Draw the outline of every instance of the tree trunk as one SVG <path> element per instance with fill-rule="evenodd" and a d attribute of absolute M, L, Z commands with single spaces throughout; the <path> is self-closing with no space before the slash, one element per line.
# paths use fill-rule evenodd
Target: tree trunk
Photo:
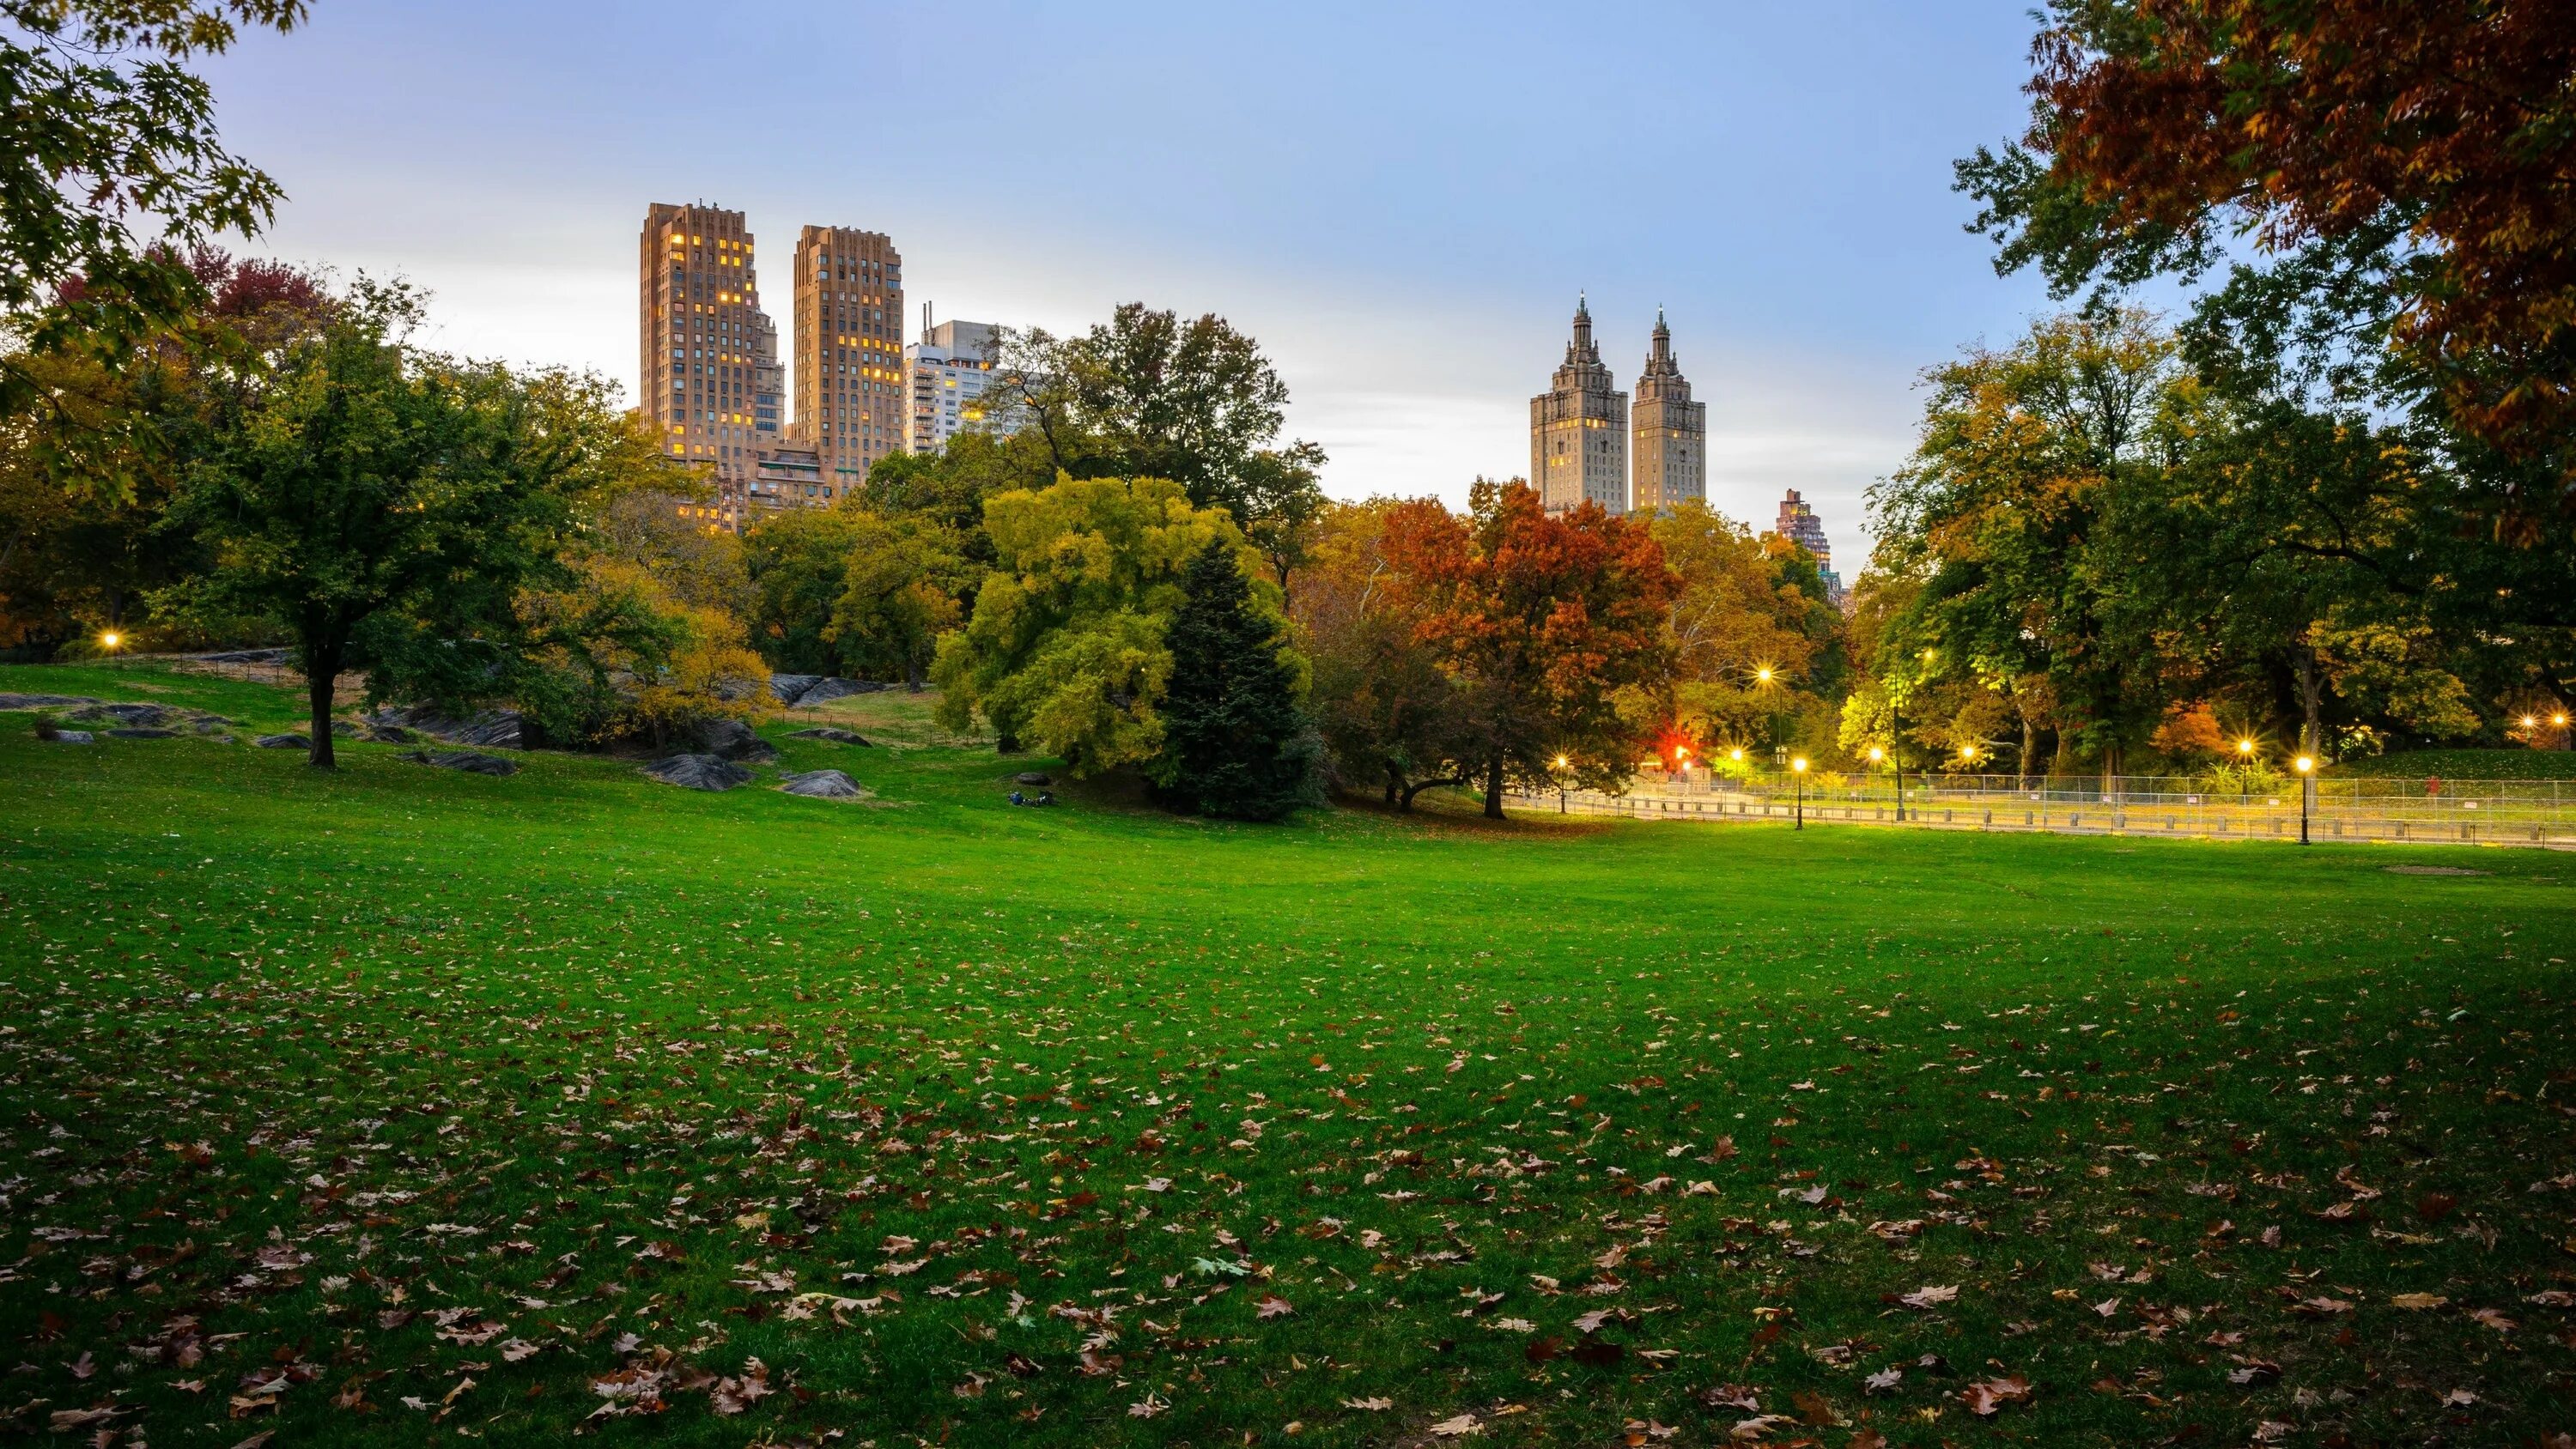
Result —
<path fill-rule="evenodd" d="M 2034 725 L 2025 714 L 2022 719 L 2021 743 L 2016 764 L 2016 780 L 2017 790 L 2026 792 L 2029 787 L 2030 769 L 2036 746 L 2036 733 Z"/>
<path fill-rule="evenodd" d="M 2299 749 L 2301 754 L 2314 758 L 2320 757 L 2321 717 L 2321 689 L 2316 655 L 2313 645 L 2303 644 L 2297 650 L 2295 665 L 2303 715 Z"/>
<path fill-rule="evenodd" d="M 1486 770 L 1486 789 L 1483 813 L 1486 818 L 1499 821 L 1505 818 L 1503 808 L 1503 763 L 1498 754 L 1488 762 Z"/>
<path fill-rule="evenodd" d="M 310 740 L 308 763 L 313 769 L 332 770 L 336 768 L 332 722 L 335 682 L 345 655 L 344 645 L 334 641 L 326 644 L 308 643 L 305 649 L 310 719 Z"/>
<path fill-rule="evenodd" d="M 918 660 L 907 662 L 907 692 L 918 694 L 924 690 L 926 680 L 923 666 Z"/>
<path fill-rule="evenodd" d="M 1391 765 L 1386 768 L 1386 777 L 1384 795 L 1384 803 L 1389 806 L 1398 806 L 1409 809 L 1409 799 L 1402 801 L 1400 806 L 1399 794 L 1403 785 L 1403 780 L 1399 771 Z"/>
<path fill-rule="evenodd" d="M 1413 799 L 1422 791 L 1430 788 L 1449 785 L 1464 786 L 1472 784 L 1472 779 L 1462 776 L 1429 778 L 1406 786 L 1402 792 L 1398 809 L 1409 813 L 1413 807 Z M 1489 808 L 1487 814 L 1494 818 L 1501 818 L 1498 810 Z"/>
<path fill-rule="evenodd" d="M 2120 748 L 2116 745 L 2105 746 L 2102 763 L 2102 795 L 2108 800 L 2115 798 L 2118 793 L 2118 780 L 2120 769 Z"/>

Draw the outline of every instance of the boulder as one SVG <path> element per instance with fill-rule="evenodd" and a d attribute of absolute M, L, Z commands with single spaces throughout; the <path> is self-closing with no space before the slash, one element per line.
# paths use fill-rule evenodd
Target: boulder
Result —
<path fill-rule="evenodd" d="M 417 763 L 487 776 L 505 777 L 516 774 L 521 767 L 518 762 L 501 757 L 472 751 L 441 751 L 415 750 L 406 757 Z"/>
<path fill-rule="evenodd" d="M 72 730 L 58 730 L 43 738 L 55 743 L 85 745 L 94 743 L 95 737 L 91 732 Z"/>
<path fill-rule="evenodd" d="M 880 682 L 854 680 L 836 677 L 824 677 L 800 693 L 792 707 L 801 708 L 813 707 L 837 698 L 885 691 L 894 687 Z"/>
<path fill-rule="evenodd" d="M 825 676 L 805 674 L 789 674 L 780 673 L 770 675 L 769 686 L 773 695 L 782 706 L 792 707 L 803 694 L 822 682 Z"/>
<path fill-rule="evenodd" d="M 168 725 L 179 712 L 164 706 L 146 703 L 100 703 L 77 711 L 69 717 L 79 722 L 128 727 L 159 728 Z"/>
<path fill-rule="evenodd" d="M 312 742 L 304 735 L 291 733 L 258 736 L 253 742 L 258 748 L 309 750 Z"/>
<path fill-rule="evenodd" d="M 283 666 L 289 662 L 290 650 L 282 647 L 220 652 L 196 656 L 201 662 L 225 664 L 270 665 Z"/>
<path fill-rule="evenodd" d="M 863 737 L 851 731 L 830 727 L 815 727 L 793 732 L 790 738 L 813 739 L 839 744 L 859 746 L 870 746 L 870 742 Z"/>
<path fill-rule="evenodd" d="M 699 720 L 691 731 L 701 752 L 730 760 L 764 763 L 775 761 L 778 757 L 776 748 L 758 736 L 749 725 L 738 720 L 718 719 Z"/>
<path fill-rule="evenodd" d="M 396 743 L 411 743 L 418 737 L 414 731 L 404 726 L 371 722 L 367 726 L 366 738 L 373 742 Z"/>
<path fill-rule="evenodd" d="M 93 697 L 32 693 L 0 693 L 0 711 L 59 707 L 75 705 L 93 705 L 99 702 Z"/>
<path fill-rule="evenodd" d="M 427 706 L 414 706 L 400 709 L 386 708 L 369 717 L 363 722 L 378 730 L 390 727 L 407 729 L 443 742 L 482 748 L 525 749 L 523 719 L 516 710 L 494 710 L 481 712 L 465 720 L 452 719 Z"/>
<path fill-rule="evenodd" d="M 1039 787 L 1047 787 L 1053 784 L 1051 777 L 1047 773 L 1030 771 L 1018 773 L 1013 778 L 1013 783 L 1020 786 Z"/>
<path fill-rule="evenodd" d="M 140 727 L 125 727 L 106 730 L 105 734 L 110 738 L 125 739 L 170 739 L 179 737 L 177 731 L 164 728 Z"/>
<path fill-rule="evenodd" d="M 215 715 L 200 715 L 194 722 L 195 732 L 200 735 L 219 735 L 236 722 L 224 717 Z"/>
<path fill-rule="evenodd" d="M 852 800 L 866 798 L 870 794 L 842 771 L 827 769 L 787 775 L 780 787 L 783 792 L 802 797 L 835 800 Z"/>
<path fill-rule="evenodd" d="M 347 720 L 333 720 L 330 730 L 334 736 L 340 738 L 356 738 L 360 732 L 360 727 L 357 723 Z"/>
<path fill-rule="evenodd" d="M 660 782 L 685 788 L 709 791 L 729 790 L 750 781 L 754 776 L 749 769 L 712 754 L 681 754 L 654 761 L 642 767 L 642 772 Z"/>

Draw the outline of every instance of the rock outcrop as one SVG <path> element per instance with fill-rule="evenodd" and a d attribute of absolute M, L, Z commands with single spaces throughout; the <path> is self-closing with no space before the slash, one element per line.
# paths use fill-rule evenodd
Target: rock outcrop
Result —
<path fill-rule="evenodd" d="M 852 731 L 831 727 L 814 727 L 793 732 L 790 738 L 814 739 L 832 743 L 857 746 L 870 746 L 871 742 Z"/>
<path fill-rule="evenodd" d="M 706 719 L 696 723 L 691 732 L 700 751 L 728 760 L 767 763 L 778 759 L 777 748 L 759 737 L 750 726 L 738 720 L 724 719 Z"/>
<path fill-rule="evenodd" d="M 867 798 L 870 794 L 842 771 L 826 769 L 787 775 L 779 789 L 786 793 L 807 798 L 838 800 L 853 800 Z"/>
<path fill-rule="evenodd" d="M 416 750 L 405 757 L 417 763 L 493 777 L 506 777 L 516 774 L 522 766 L 517 762 L 503 757 L 471 751 L 440 751 Z"/>
<path fill-rule="evenodd" d="M 749 782 L 753 777 L 752 771 L 740 765 L 712 754 L 681 754 L 654 761 L 640 768 L 644 774 L 660 782 L 685 788 L 707 791 L 725 791 Z"/>
<path fill-rule="evenodd" d="M 788 674 L 773 674 L 770 680 L 770 690 L 784 708 L 812 707 L 837 698 L 884 691 L 893 687 L 879 682 L 854 680 L 832 676 Z"/>
<path fill-rule="evenodd" d="M 525 749 L 524 721 L 518 711 L 505 709 L 484 711 L 462 721 L 445 716 L 428 706 L 382 709 L 362 722 L 376 730 L 401 729 L 415 732 L 446 743 L 482 748 Z"/>
<path fill-rule="evenodd" d="M 310 750 L 311 740 L 302 734 L 282 733 L 259 736 L 253 742 L 257 748 Z"/>

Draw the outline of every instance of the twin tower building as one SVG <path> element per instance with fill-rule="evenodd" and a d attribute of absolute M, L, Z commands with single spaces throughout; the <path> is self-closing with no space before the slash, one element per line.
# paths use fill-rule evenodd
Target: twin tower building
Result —
<path fill-rule="evenodd" d="M 1706 498 L 1706 404 L 1696 402 L 1671 350 L 1669 331 L 1660 309 L 1632 411 L 1629 394 L 1619 390 L 1594 341 L 1587 301 L 1579 299 L 1568 348 L 1548 391 L 1531 399 L 1531 479 L 1549 513 L 1568 512 L 1589 500 L 1612 514 L 1657 511 Z"/>

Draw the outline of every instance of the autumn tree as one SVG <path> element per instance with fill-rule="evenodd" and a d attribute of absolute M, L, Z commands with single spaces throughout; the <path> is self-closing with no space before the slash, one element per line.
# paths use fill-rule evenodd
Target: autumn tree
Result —
<path fill-rule="evenodd" d="M 1883 625 L 1874 680 L 1885 700 L 1919 720 L 1907 697 L 1946 681 L 1991 690 L 2019 690 L 2032 675 L 2044 678 L 2063 741 L 2097 760 L 2105 776 L 2119 773 L 2123 753 L 2151 737 L 2166 704 L 2160 661 L 2127 648 L 2113 616 L 2128 583 L 2095 552 L 2102 520 L 2122 488 L 2165 464 L 2174 438 L 2158 425 L 2186 380 L 2171 336 L 2141 312 L 2073 314 L 2044 320 L 2009 350 L 1979 350 L 1930 372 L 1923 435 L 1907 465 L 1871 491 L 1880 541 L 1873 568 L 1913 583 L 1906 612 Z"/>
<path fill-rule="evenodd" d="M 150 415 L 117 408 L 83 414 L 78 393 L 25 364 L 30 360 L 81 356 L 107 376 L 152 361 L 156 343 L 183 329 L 204 308 L 205 282 L 188 264 L 189 252 L 225 233 L 253 234 L 270 220 L 282 192 L 271 178 L 224 148 L 215 127 L 212 92 L 188 63 L 227 50 L 245 29 L 289 30 L 305 16 L 304 0 L 0 0 L 0 85 L 9 103 L 0 109 L 0 311 L 23 350 L 0 357 L 0 416 L 40 415 L 52 428 L 30 435 L 34 444 L 87 449 L 92 468 L 63 471 L 72 482 L 122 489 L 129 479 L 94 465 L 131 457 L 154 441 Z M 102 428 L 115 446 L 99 448 Z"/>
<path fill-rule="evenodd" d="M 1344 788 L 1381 789 L 1386 803 L 1407 812 L 1425 789 L 1473 784 L 1460 763 L 1473 755 L 1464 689 L 1443 669 L 1441 652 L 1422 630 L 1430 609 L 1428 593 L 1406 586 L 1387 550 L 1387 519 L 1400 505 L 1393 499 L 1373 499 L 1362 503 L 1328 505 L 1321 513 L 1289 608 L 1311 668 L 1310 706 L 1339 782 Z"/>
<path fill-rule="evenodd" d="M 1665 666 L 1664 613 L 1678 585 L 1647 528 L 1588 504 L 1564 516 L 1550 516 L 1527 483 L 1476 480 L 1464 517 L 1428 500 L 1397 505 L 1388 512 L 1385 546 L 1400 586 L 1415 593 L 1422 615 L 1417 635 L 1436 649 L 1443 670 L 1465 696 L 1455 765 L 1484 786 L 1486 816 L 1500 819 L 1506 786 L 1540 787 L 1560 779 L 1604 789 L 1624 786 L 1649 745 L 1648 730 L 1619 709 L 1620 692 L 1654 676 Z"/>
<path fill-rule="evenodd" d="M 988 499 L 983 514 L 999 563 L 981 582 L 967 623 L 941 639 L 932 669 L 943 724 L 963 730 L 980 714 L 1008 750 L 1030 746 L 1059 755 L 1077 775 L 1095 773 L 1151 759 L 1164 744 L 1159 708 L 1173 666 L 1164 631 L 1182 599 L 1182 580 L 1191 562 L 1212 540 L 1246 552 L 1245 568 L 1258 568 L 1232 519 L 1221 510 L 1194 507 L 1178 483 L 1163 479 L 1066 478 L 1043 490 L 1013 490 Z"/>
<path fill-rule="evenodd" d="M 1812 559 L 1786 539 L 1763 539 L 1696 500 L 1660 512 L 1645 524 L 1679 583 L 1666 610 L 1665 633 L 1671 667 L 1646 685 L 1649 712 L 1691 741 L 1769 742 L 1771 723 L 1779 717 L 1808 710 L 1840 692 L 1841 615 L 1827 599 Z"/>
<path fill-rule="evenodd" d="M 846 521 L 845 553 L 840 570 L 841 588 L 822 633 L 844 672 L 867 678 L 900 678 L 915 692 L 922 687 L 940 635 L 955 627 L 965 617 L 959 600 L 971 577 L 963 536 L 953 527 L 920 515 L 888 517 L 854 511 Z"/>
<path fill-rule="evenodd" d="M 1962 160 L 1959 183 L 1985 205 L 1976 225 L 1999 240 L 1998 268 L 2039 267 L 2063 296 L 2095 283 L 2123 288 L 2157 275 L 2227 274 L 2227 284 L 2201 307 L 2202 322 L 2273 352 L 2302 354 L 2336 392 L 2420 415 L 2496 451 L 2501 466 L 2462 479 L 2491 536 L 2523 546 L 2563 542 L 2542 521 L 2576 509 L 2576 190 L 2567 183 L 2576 154 L 2576 23 L 2551 0 L 2334 0 L 2290 6 L 2258 0 L 2053 0 L 2034 46 L 2033 123 L 2019 143 Z"/>

